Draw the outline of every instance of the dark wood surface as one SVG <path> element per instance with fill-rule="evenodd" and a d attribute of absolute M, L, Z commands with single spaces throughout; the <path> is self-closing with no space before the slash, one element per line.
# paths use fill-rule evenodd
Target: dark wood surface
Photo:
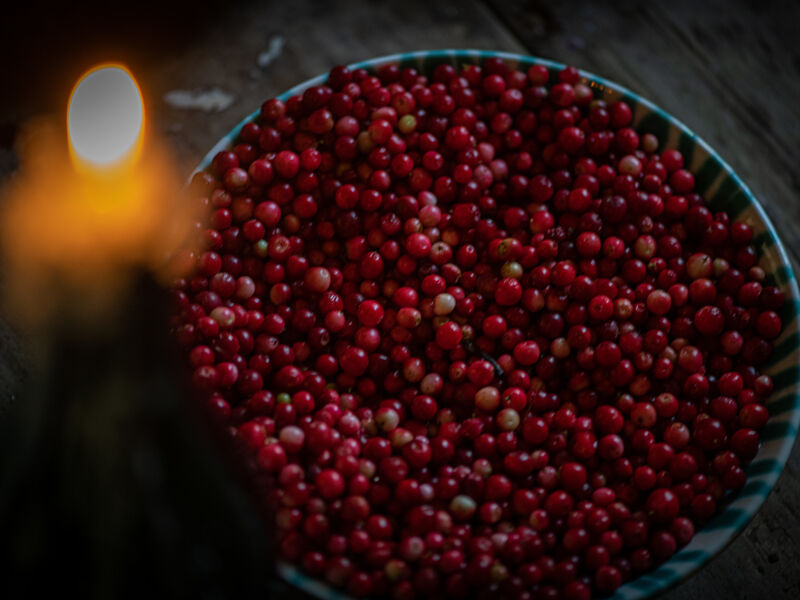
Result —
<path fill-rule="evenodd" d="M 267 98 L 334 65 L 390 53 L 420 49 L 472 47 L 526 53 L 576 65 L 629 87 L 676 116 L 718 150 L 751 188 L 771 216 L 795 261 L 800 254 L 800 102 L 799 2 L 756 1 L 617 2 L 612 12 L 600 2 L 531 2 L 466 0 L 462 2 L 396 0 L 384 2 L 292 0 L 288 2 L 235 3 L 224 9 L 217 3 L 213 17 L 173 22 L 183 33 L 179 41 L 147 49 L 143 39 L 123 39 L 120 54 L 135 66 L 158 130 L 170 140 L 185 175 L 220 137 Z M 663 598 L 800 598 L 800 447 L 796 446 L 776 487 L 745 531 L 697 574 L 666 593 Z M 14 166 L 10 143 L 17 126 L 35 109 L 54 109 L 46 103 L 9 101 L 6 97 L 0 120 L 0 175 Z M 183 109 L 165 101 L 165 94 L 176 89 L 197 93 L 212 91 L 227 105 L 221 110 Z M 0 372 L 0 393 L 7 393 L 6 379 L 20 372 L 18 353 L 8 335 L 2 337 L 0 348 L 7 357 Z M 60 58 L 76 74 L 83 65 L 69 63 L 72 57 L 85 57 L 87 53 L 68 52 Z"/>

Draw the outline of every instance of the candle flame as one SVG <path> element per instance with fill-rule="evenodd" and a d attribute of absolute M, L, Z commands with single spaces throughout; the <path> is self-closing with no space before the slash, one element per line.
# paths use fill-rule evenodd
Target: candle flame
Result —
<path fill-rule="evenodd" d="M 15 323 L 36 327 L 46 323 L 77 323 L 87 327 L 94 322 L 99 327 L 125 303 L 119 303 L 143 271 L 166 283 L 183 275 L 183 270 L 193 267 L 199 244 L 198 216 L 208 199 L 190 197 L 181 191 L 180 172 L 168 147 L 155 131 L 145 133 L 143 94 L 126 67 L 107 63 L 88 71 L 74 86 L 67 111 L 66 129 L 62 117 L 42 116 L 24 124 L 16 141 L 19 166 L 14 176 L 0 186 L 0 267 L 5 279 L 15 283 L 0 290 L 0 312 L 9 311 Z"/>
<path fill-rule="evenodd" d="M 127 68 L 118 64 L 103 64 L 90 69 L 79 80 L 72 91 L 67 112 L 67 123 L 71 154 L 76 166 L 106 169 L 135 161 L 141 149 L 144 125 L 144 104 L 141 92 L 133 76 Z"/>

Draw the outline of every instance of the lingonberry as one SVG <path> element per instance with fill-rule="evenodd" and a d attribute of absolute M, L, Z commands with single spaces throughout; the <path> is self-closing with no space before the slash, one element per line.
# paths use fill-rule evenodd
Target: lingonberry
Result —
<path fill-rule="evenodd" d="M 278 548 L 288 560 L 356 597 L 470 596 L 586 598 L 615 591 L 622 581 L 667 559 L 713 516 L 726 491 L 745 485 L 745 465 L 757 454 L 774 383 L 759 370 L 782 333 L 783 293 L 759 265 L 752 227 L 706 207 L 681 151 L 660 148 L 657 136 L 637 132 L 629 104 L 598 99 L 573 67 L 554 73 L 537 64 L 523 73 L 491 59 L 460 70 L 444 64 L 423 75 L 412 68 L 382 67 L 376 74 L 337 66 L 327 80 L 286 101 L 265 101 L 257 123 L 245 124 L 232 151 L 218 152 L 208 173 L 192 178 L 207 208 L 204 251 L 195 256 L 195 273 L 176 284 L 174 326 L 192 371 L 192 379 L 213 421 L 228 429 L 261 477 L 266 500 L 277 505 Z"/>

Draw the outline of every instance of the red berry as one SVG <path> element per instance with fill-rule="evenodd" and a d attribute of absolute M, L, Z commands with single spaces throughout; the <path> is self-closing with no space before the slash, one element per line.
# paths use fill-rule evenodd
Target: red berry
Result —
<path fill-rule="evenodd" d="M 439 346 L 446 350 L 451 350 L 457 347 L 462 339 L 462 330 L 460 326 L 451 321 L 440 326 L 436 333 L 436 341 Z"/>
<path fill-rule="evenodd" d="M 326 499 L 331 499 L 339 496 L 343 494 L 345 490 L 345 482 L 343 477 L 338 471 L 331 469 L 325 469 L 317 475 L 315 482 L 317 489 L 322 497 Z"/>
<path fill-rule="evenodd" d="M 774 384 L 761 370 L 783 332 L 784 291 L 768 282 L 750 226 L 709 208 L 695 189 L 695 175 L 678 150 L 657 151 L 663 140 L 640 130 L 626 101 L 606 102 L 573 66 L 551 72 L 540 64 L 521 72 L 498 58 L 461 69 L 443 64 L 424 72 L 391 64 L 375 70 L 334 68 L 325 82 L 291 98 L 264 102 L 257 122 L 244 125 L 232 149 L 216 153 L 208 173 L 194 175 L 191 188 L 202 210 L 202 251 L 187 254 L 187 275 L 175 283 L 172 326 L 192 370 L 192 381 L 215 426 L 224 426 L 258 479 L 257 492 L 275 523 L 281 557 L 354 597 L 553 597 L 576 599 L 612 594 L 626 580 L 668 559 L 716 514 L 718 503 L 747 484 L 746 465 L 757 456 Z"/>
<path fill-rule="evenodd" d="M 510 278 L 506 278 L 498 282 L 495 294 L 495 299 L 497 303 L 503 306 L 510 306 L 518 303 L 522 297 L 522 287 L 518 280 Z"/>

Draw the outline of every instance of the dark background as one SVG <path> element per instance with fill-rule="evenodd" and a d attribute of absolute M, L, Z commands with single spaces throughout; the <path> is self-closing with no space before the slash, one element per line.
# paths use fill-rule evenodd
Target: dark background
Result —
<path fill-rule="evenodd" d="M 20 2 L 0 19 L 0 179 L 12 174 L 15 164 L 13 144 L 21 124 L 37 113 L 64 113 L 71 85 L 83 71 L 99 61 L 124 61 L 135 73 L 146 96 L 148 115 L 158 132 L 170 141 L 185 176 L 219 137 L 266 99 L 337 64 L 400 51 L 453 47 L 496 49 L 536 55 L 579 66 L 629 87 L 675 115 L 719 151 L 748 184 L 770 214 L 795 262 L 800 253 L 800 102 L 799 2 L 733 1 L 616 2 L 612 11 L 599 2 L 539 2 L 504 0 L 424 1 L 294 0 L 287 2 L 132 2 L 116 3 L 94 1 L 75 3 Z M 800 456 L 797 445 L 773 493 L 743 534 L 693 578 L 666 594 L 666 598 L 800 597 Z M 0 408 L 7 407 L 27 365 L 16 339 L 4 326 L 0 338 Z M 230 102 L 224 110 L 181 109 L 166 103 L 163 96 L 171 90 L 208 91 L 217 88 Z M 259 55 L 282 44 L 282 48 L 268 64 L 258 65 Z"/>

